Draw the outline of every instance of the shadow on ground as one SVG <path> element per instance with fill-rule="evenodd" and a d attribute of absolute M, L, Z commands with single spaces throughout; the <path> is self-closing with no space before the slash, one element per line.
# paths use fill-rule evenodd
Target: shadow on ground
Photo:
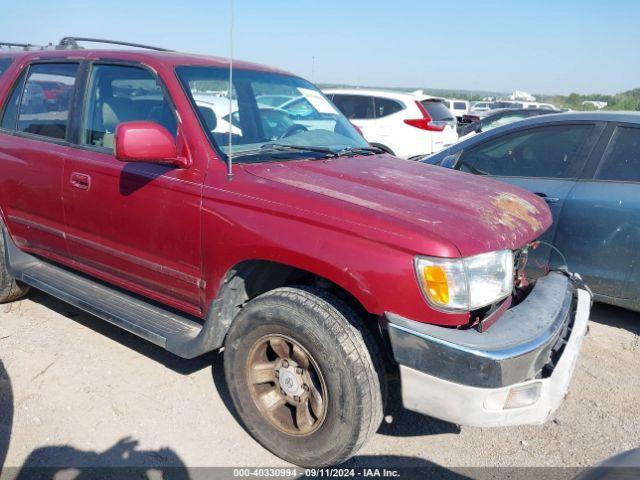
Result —
<path fill-rule="evenodd" d="M 16 480 L 52 480 L 62 478 L 72 478 L 76 480 L 119 478 L 188 480 L 190 477 L 186 467 L 180 458 L 175 452 L 168 448 L 156 450 L 137 450 L 138 441 L 128 438 L 124 438 L 103 452 L 85 451 L 79 450 L 69 446 L 48 446 L 36 449 L 31 453 L 17 473 Z"/>
<path fill-rule="evenodd" d="M 13 393 L 10 379 L 1 359 L 0 362 L 0 471 L 2 470 L 7 454 L 11 435 L 13 419 Z"/>
<path fill-rule="evenodd" d="M 640 313 L 627 310 L 622 308 L 601 303 L 595 303 L 592 309 L 590 317 L 591 321 L 617 328 L 625 329 L 634 334 L 640 335 Z"/>
<path fill-rule="evenodd" d="M 195 359 L 189 360 L 183 359 L 155 345 L 108 322 L 96 317 L 42 292 L 33 289 L 29 295 L 29 299 L 94 331 L 99 334 L 111 339 L 142 355 L 155 361 L 175 372 L 184 375 L 188 375 L 208 367 L 212 364 L 215 355 L 212 353 L 203 355 Z"/>

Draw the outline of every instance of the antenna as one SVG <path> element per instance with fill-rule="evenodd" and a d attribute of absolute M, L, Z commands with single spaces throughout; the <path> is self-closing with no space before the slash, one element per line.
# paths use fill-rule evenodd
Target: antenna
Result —
<path fill-rule="evenodd" d="M 234 0 L 230 0 L 230 25 L 229 36 L 230 42 L 229 77 L 228 97 L 229 99 L 229 123 L 228 142 L 227 165 L 227 178 L 230 182 L 233 178 L 233 155 L 232 148 L 233 114 L 232 94 L 233 90 L 233 40 L 234 18 Z"/>

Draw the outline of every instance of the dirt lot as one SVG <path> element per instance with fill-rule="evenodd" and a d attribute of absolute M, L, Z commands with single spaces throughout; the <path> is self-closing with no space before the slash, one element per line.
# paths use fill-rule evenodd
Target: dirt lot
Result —
<path fill-rule="evenodd" d="M 222 358 L 215 354 L 191 361 L 182 360 L 150 344 L 41 293 L 33 291 L 27 300 L 10 305 L 0 305 L 0 466 L 6 453 L 5 467 L 67 465 L 82 467 L 115 465 L 154 466 L 278 466 L 286 464 L 255 443 L 234 418 L 224 385 Z M 615 453 L 640 446 L 640 314 L 597 304 L 592 314 L 591 326 L 568 398 L 553 421 L 544 426 L 503 429 L 463 428 L 401 410 L 398 395 L 392 395 L 388 415 L 379 432 L 350 464 L 357 466 L 441 466 L 445 468 L 472 466 L 588 466 Z"/>

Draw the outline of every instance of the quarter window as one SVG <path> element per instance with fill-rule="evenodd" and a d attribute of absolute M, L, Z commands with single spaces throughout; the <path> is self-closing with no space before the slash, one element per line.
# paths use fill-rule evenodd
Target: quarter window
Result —
<path fill-rule="evenodd" d="M 112 149 L 114 144 L 114 138 L 117 125 L 123 122 L 138 121 L 148 121 L 157 123 L 165 127 L 172 135 L 176 135 L 177 123 L 171 106 L 155 76 L 144 68 L 130 66 L 110 65 L 94 65 L 90 75 L 88 99 L 86 103 L 84 115 L 82 140 L 83 144 Z"/>
<path fill-rule="evenodd" d="M 25 75 L 23 74 L 17 83 L 9 99 L 6 104 L 5 110 L 2 118 L 1 127 L 8 130 L 16 130 L 17 115 L 20 99 L 20 97 L 24 87 L 24 83 Z"/>
<path fill-rule="evenodd" d="M 562 125 L 536 128 L 505 135 L 482 144 L 463 153 L 459 161 L 460 169 L 474 173 L 501 176 L 551 178 L 575 178 L 583 168 L 585 161 L 583 153 L 585 144 L 594 125 Z"/>
<path fill-rule="evenodd" d="M 58 139 L 66 139 L 70 105 L 76 79 L 78 64 L 67 63 L 63 64 L 48 63 L 32 65 L 29 69 L 25 84 L 19 86 L 22 90 L 18 114 L 17 131 Z M 10 117 L 6 121 L 11 122 Z"/>
<path fill-rule="evenodd" d="M 640 182 L 640 129 L 636 128 L 622 127 L 618 127 L 615 131 L 613 136 L 605 153 L 604 158 L 596 174 L 596 178 L 600 180 L 627 181 Z"/>
<path fill-rule="evenodd" d="M 12 58 L 0 58 L 0 77 L 2 76 L 12 62 Z"/>
<path fill-rule="evenodd" d="M 398 102 L 394 100 L 378 97 L 374 97 L 375 113 L 375 118 L 381 118 L 396 113 L 402 110 L 403 106 Z"/>

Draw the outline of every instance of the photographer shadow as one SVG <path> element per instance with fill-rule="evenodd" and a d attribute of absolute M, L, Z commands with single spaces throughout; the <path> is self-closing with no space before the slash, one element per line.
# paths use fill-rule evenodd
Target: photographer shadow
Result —
<path fill-rule="evenodd" d="M 37 449 L 31 452 L 14 480 L 53 480 L 61 478 L 72 478 L 76 480 L 119 478 L 154 479 L 189 480 L 190 476 L 186 467 L 178 455 L 168 447 L 157 450 L 137 450 L 138 442 L 128 437 L 122 439 L 103 452 L 85 451 L 79 450 L 69 446 L 48 446 Z"/>

